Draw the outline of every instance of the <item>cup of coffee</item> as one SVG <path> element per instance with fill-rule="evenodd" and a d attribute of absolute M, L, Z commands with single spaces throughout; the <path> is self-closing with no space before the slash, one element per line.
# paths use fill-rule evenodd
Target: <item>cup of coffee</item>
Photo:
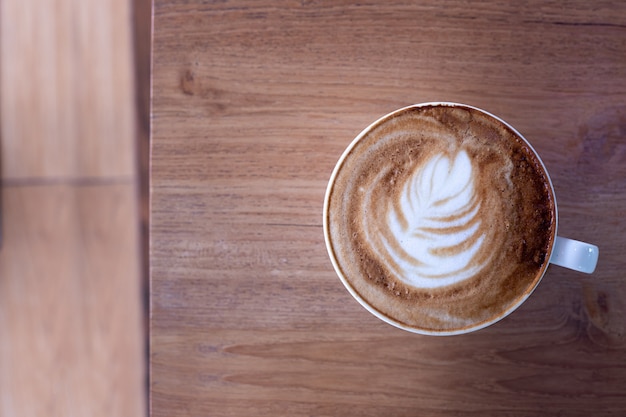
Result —
<path fill-rule="evenodd" d="M 454 103 L 424 103 L 403 108 L 382 117 L 360 133 L 341 156 L 330 178 L 324 201 L 323 220 L 326 246 L 332 263 L 339 277 L 352 296 L 375 316 L 401 329 L 428 335 L 450 335 L 468 333 L 495 323 L 519 307 L 539 284 L 550 263 L 587 273 L 594 272 L 598 257 L 598 248 L 593 245 L 557 236 L 558 212 L 553 186 L 545 166 L 528 141 L 511 126 L 496 116 L 475 107 Z"/>

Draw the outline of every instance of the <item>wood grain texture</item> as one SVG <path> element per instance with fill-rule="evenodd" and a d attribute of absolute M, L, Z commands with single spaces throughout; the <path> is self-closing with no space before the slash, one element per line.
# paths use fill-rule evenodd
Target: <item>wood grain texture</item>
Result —
<path fill-rule="evenodd" d="M 139 193 L 135 140 L 136 109 L 133 73 L 130 0 L 116 0 L 109 2 L 65 0 L 5 0 L 0 3 L 0 135 L 3 241 L 0 250 L 0 416 L 141 416 L 146 414 L 145 332 L 140 291 Z"/>
<path fill-rule="evenodd" d="M 140 312 L 139 296 L 137 223 L 132 214 L 136 208 L 136 194 L 132 183 L 110 186 L 45 185 L 5 187 L 3 191 L 3 214 L 5 221 L 5 237 L 0 257 L 0 416 L 58 416 L 79 415 L 102 416 L 144 416 L 143 363 L 143 334 Z"/>
<path fill-rule="evenodd" d="M 133 138 L 134 132 L 132 50 L 129 0 L 97 1 L 62 0 L 49 1 L 35 0 L 7 0 L 0 3 L 1 26 L 0 46 L 3 64 L 0 79 L 2 90 L 1 100 L 4 160 L 3 158 L 3 179 L 18 178 L 120 177 L 129 180 L 135 175 L 136 160 L 129 138 Z"/>
<path fill-rule="evenodd" d="M 151 408 L 152 416 L 241 415 L 557 416 L 618 415 L 626 413 L 626 288 L 624 280 L 626 181 L 626 6 L 617 2 L 570 2 L 567 8 L 548 2 L 407 2 L 243 1 L 217 2 L 156 0 L 154 5 L 151 191 Z M 329 174 L 346 145 L 369 123 L 396 108 L 425 101 L 456 101 L 479 106 L 504 118 L 524 134 L 541 155 L 554 181 L 559 207 L 561 235 L 600 245 L 600 264 L 592 277 L 551 266 L 535 293 L 520 309 L 496 325 L 469 335 L 439 338 L 408 334 L 380 322 L 351 299 L 332 270 L 323 242 L 321 208 Z"/>

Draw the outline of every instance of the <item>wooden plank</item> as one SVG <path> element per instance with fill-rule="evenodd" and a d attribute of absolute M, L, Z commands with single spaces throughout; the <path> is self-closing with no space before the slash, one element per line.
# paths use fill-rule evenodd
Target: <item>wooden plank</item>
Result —
<path fill-rule="evenodd" d="M 151 407 L 153 416 L 232 416 L 385 415 L 556 416 L 621 415 L 626 413 L 626 288 L 623 281 L 626 224 L 623 220 L 626 190 L 626 59 L 626 3 L 574 1 L 566 9 L 555 3 L 392 1 L 338 2 L 320 1 L 281 3 L 267 0 L 219 2 L 156 0 L 154 23 L 151 250 Z M 492 327 L 462 337 L 440 338 L 409 334 L 378 321 L 352 299 L 335 275 L 324 247 L 321 213 L 326 183 L 341 152 L 364 127 L 387 112 L 406 105 L 433 100 L 457 101 L 482 107 L 504 118 L 528 137 L 543 158 L 553 178 L 560 209 L 560 234 L 600 245 L 600 262 L 593 277 L 551 266 L 541 285 L 520 309 Z"/>
<path fill-rule="evenodd" d="M 38 0 L 8 0 L 0 3 L 0 44 L 2 67 L 0 78 L 2 121 L 3 158 L 2 165 L 4 179 L 21 178 L 122 177 L 129 180 L 135 173 L 134 124 L 132 55 L 130 5 L 129 0 L 115 0 L 106 2 L 69 0 L 44 1 Z"/>
<path fill-rule="evenodd" d="M 143 311 L 145 298 L 140 265 L 139 188 L 136 141 L 137 106 L 133 65 L 133 44 L 130 0 L 115 0 L 108 2 L 68 0 L 8 0 L 0 2 L 0 88 L 2 216 L 4 240 L 0 255 L 0 416 L 37 415 L 141 416 L 147 413 L 145 347 L 146 332 Z"/>
<path fill-rule="evenodd" d="M 145 369 L 142 350 L 143 326 L 138 303 L 140 297 L 137 222 L 129 213 L 134 213 L 137 205 L 133 184 L 78 186 L 58 185 L 5 187 L 3 191 L 5 228 L 4 246 L 0 252 L 0 415 L 49 416 L 85 415 L 98 416 L 144 416 L 143 385 Z"/>

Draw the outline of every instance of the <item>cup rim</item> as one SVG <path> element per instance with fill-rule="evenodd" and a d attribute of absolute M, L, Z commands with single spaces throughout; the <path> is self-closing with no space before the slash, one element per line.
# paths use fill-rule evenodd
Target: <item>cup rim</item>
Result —
<path fill-rule="evenodd" d="M 544 277 L 549 265 L 557 235 L 558 223 L 558 211 L 556 195 L 550 175 L 541 157 L 529 141 L 516 129 L 503 119 L 486 110 L 475 106 L 454 102 L 440 101 L 442 102 L 426 102 L 409 105 L 395 110 L 380 117 L 362 130 L 350 143 L 342 153 L 334 167 L 327 185 L 324 198 L 323 215 L 323 229 L 326 248 L 335 272 L 347 290 L 358 303 L 377 318 L 395 327 L 412 333 L 435 336 L 448 336 L 465 334 L 474 332 L 492 325 L 500 321 L 515 311 L 530 297 Z M 546 260 L 539 277 L 531 288 L 513 304 L 500 314 L 486 321 L 461 329 L 440 331 L 423 329 L 405 325 L 382 313 L 361 297 L 352 287 L 344 275 L 338 263 L 332 247 L 328 221 L 328 216 L 330 197 L 335 180 L 345 160 L 360 140 L 374 128 L 397 114 L 414 108 L 435 107 L 455 107 L 468 108 L 482 113 L 500 122 L 522 139 L 538 160 L 548 181 L 554 207 L 554 227 Z"/>

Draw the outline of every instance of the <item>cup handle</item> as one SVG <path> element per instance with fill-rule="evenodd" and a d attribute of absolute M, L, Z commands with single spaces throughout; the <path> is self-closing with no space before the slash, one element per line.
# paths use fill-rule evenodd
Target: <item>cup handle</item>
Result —
<path fill-rule="evenodd" d="M 597 246 L 583 242 L 557 236 L 555 240 L 551 257 L 549 262 L 556 265 L 589 274 L 593 273 L 597 264 L 599 253 L 599 249 Z"/>

